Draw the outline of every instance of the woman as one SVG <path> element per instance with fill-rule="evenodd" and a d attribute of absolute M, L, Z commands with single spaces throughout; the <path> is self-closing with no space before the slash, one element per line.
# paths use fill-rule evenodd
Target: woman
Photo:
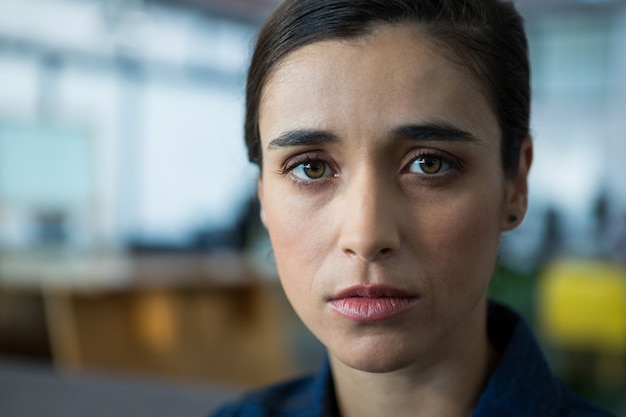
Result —
<path fill-rule="evenodd" d="M 500 233 L 517 227 L 527 211 L 527 177 L 533 154 L 529 131 L 529 69 L 523 24 L 512 4 L 492 0 L 286 0 L 261 30 L 248 77 L 246 135 L 250 159 L 262 168 L 258 184 L 262 220 L 269 233 L 281 282 L 290 302 L 304 323 L 328 348 L 328 362 L 318 375 L 256 392 L 219 410 L 217 416 L 331 416 L 354 417 L 383 416 L 606 416 L 568 393 L 551 375 L 526 325 L 511 311 L 486 301 L 487 287 L 495 265 Z"/>

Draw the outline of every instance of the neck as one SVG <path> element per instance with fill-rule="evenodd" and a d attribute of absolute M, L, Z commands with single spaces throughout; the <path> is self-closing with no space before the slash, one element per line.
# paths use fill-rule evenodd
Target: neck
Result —
<path fill-rule="evenodd" d="M 342 417 L 371 417 L 384 415 L 422 417 L 468 417 L 475 407 L 482 391 L 498 360 L 498 354 L 488 341 L 486 333 L 485 308 L 480 308 L 482 320 L 475 320 L 476 324 L 468 327 L 466 322 L 433 349 L 436 353 L 420 360 L 408 367 L 396 371 L 384 373 L 369 373 L 349 367 L 331 355 L 331 363 L 336 389 L 337 398 Z"/>

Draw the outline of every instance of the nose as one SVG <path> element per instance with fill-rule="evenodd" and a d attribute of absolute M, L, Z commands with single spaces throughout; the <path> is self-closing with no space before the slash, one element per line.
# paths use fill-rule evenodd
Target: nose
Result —
<path fill-rule="evenodd" d="M 398 217 L 394 215 L 394 208 L 399 197 L 393 195 L 392 188 L 387 184 L 363 179 L 347 186 L 347 188 L 343 196 L 341 209 L 344 214 L 340 228 L 340 235 L 338 241 L 340 250 L 349 257 L 371 262 L 387 258 L 397 251 L 400 245 L 400 230 Z"/>

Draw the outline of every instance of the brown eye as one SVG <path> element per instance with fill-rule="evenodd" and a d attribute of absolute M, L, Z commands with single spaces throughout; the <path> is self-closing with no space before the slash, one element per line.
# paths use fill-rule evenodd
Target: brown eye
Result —
<path fill-rule="evenodd" d="M 410 167 L 410 171 L 422 174 L 431 175 L 437 174 L 441 172 L 445 171 L 451 167 L 449 162 L 442 158 L 435 156 L 423 156 L 418 158 L 413 161 Z"/>
<path fill-rule="evenodd" d="M 299 178 L 307 180 L 310 179 L 319 179 L 328 176 L 329 168 L 328 170 L 327 164 L 321 161 L 313 161 L 300 164 L 292 170 L 293 174 Z"/>
<path fill-rule="evenodd" d="M 323 177 L 326 169 L 324 164 L 319 162 L 314 162 L 312 163 L 308 163 L 303 166 L 303 169 L 305 173 L 309 178 L 316 179 Z"/>
<path fill-rule="evenodd" d="M 434 174 L 440 171 L 443 165 L 442 160 L 438 158 L 425 157 L 427 158 L 419 158 L 418 162 L 422 171 L 428 174 Z"/>

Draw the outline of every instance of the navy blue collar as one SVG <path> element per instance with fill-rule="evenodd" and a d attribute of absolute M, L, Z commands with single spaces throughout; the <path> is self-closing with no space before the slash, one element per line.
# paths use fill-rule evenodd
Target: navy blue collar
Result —
<path fill-rule="evenodd" d="M 498 364 L 487 384 L 471 417 L 498 416 L 504 416 L 511 415 L 511 409 L 515 410 L 515 416 L 533 417 L 550 416 L 558 416 L 558 410 L 561 400 L 560 396 L 561 390 L 550 370 L 538 345 L 527 324 L 515 313 L 504 306 L 491 302 L 488 309 L 488 334 L 490 341 L 502 355 Z"/>

